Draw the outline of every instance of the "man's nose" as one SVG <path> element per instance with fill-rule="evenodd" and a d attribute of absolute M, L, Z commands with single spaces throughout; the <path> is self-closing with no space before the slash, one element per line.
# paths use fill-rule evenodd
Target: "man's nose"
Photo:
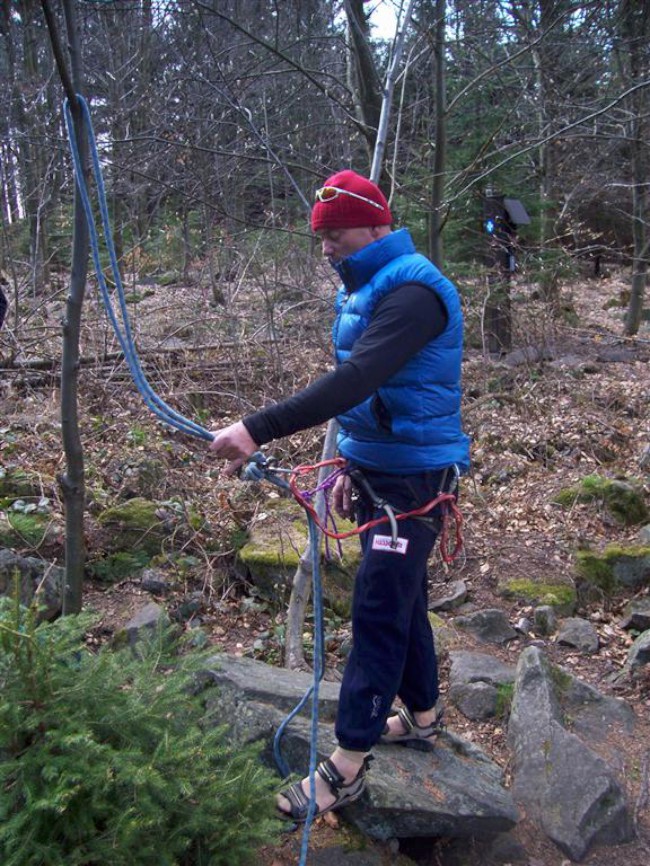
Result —
<path fill-rule="evenodd" d="M 323 256 L 328 258 L 331 257 L 334 251 L 334 245 L 331 241 L 327 239 L 322 239 L 322 250 Z"/>

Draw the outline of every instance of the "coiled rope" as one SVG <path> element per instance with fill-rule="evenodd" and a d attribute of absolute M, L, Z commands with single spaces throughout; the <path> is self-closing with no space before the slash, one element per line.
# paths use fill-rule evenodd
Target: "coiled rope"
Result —
<path fill-rule="evenodd" d="M 87 103 L 79 93 L 76 97 L 81 110 L 90 150 L 92 170 L 97 190 L 97 201 L 100 213 L 105 245 L 109 256 L 110 266 L 122 319 L 121 325 L 113 307 L 100 259 L 100 242 L 75 134 L 73 118 L 68 99 L 64 101 L 63 108 L 76 180 L 90 235 L 90 245 L 94 266 L 104 306 L 136 386 L 148 408 L 165 424 L 179 431 L 212 442 L 213 434 L 171 407 L 153 390 L 145 375 L 137 353 L 129 318 L 124 289 L 110 225 L 106 193 L 96 140 Z"/>

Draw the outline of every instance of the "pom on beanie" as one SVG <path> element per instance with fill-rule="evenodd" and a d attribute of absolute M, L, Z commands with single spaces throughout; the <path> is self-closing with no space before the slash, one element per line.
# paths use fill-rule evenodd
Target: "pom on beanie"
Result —
<path fill-rule="evenodd" d="M 329 177 L 323 186 L 322 201 L 318 196 L 311 213 L 311 227 L 314 232 L 323 229 L 337 229 L 391 225 L 392 217 L 386 198 L 376 184 L 351 170 L 344 170 Z"/>

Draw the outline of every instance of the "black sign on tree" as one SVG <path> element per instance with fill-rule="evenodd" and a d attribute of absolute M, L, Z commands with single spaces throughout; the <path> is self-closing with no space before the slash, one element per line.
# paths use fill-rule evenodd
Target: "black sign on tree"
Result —
<path fill-rule="evenodd" d="M 515 253 L 517 229 L 519 225 L 526 225 L 530 223 L 530 218 L 523 205 L 519 200 L 506 197 L 498 193 L 492 187 L 485 190 L 483 206 L 483 226 L 486 243 L 485 263 L 488 268 L 488 296 L 485 307 L 484 328 L 489 354 L 500 355 L 510 350 L 512 343 L 512 328 L 510 286 L 511 276 L 516 269 Z"/>

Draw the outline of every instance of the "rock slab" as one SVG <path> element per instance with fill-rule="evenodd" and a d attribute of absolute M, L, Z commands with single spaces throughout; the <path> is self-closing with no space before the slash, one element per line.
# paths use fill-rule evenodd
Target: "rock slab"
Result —
<path fill-rule="evenodd" d="M 433 753 L 418 752 L 399 746 L 377 746 L 369 773 L 366 791 L 361 799 L 342 810 L 345 817 L 371 838 L 381 841 L 396 838 L 445 836 L 458 838 L 491 837 L 512 828 L 519 818 L 509 791 L 502 786 L 502 770 L 476 746 L 450 733 L 440 735 Z M 311 675 L 278 669 L 256 661 L 222 654 L 214 657 L 206 676 L 219 687 L 220 723 L 228 722 L 237 738 L 243 742 L 263 739 L 267 744 L 267 756 L 271 755 L 271 743 L 278 728 L 312 683 Z M 308 765 L 311 723 L 308 717 L 300 714 L 290 723 L 282 740 L 282 753 L 291 771 L 303 774 Z M 333 723 L 339 689 L 338 684 L 323 682 L 320 687 L 321 707 L 318 735 L 319 760 L 328 757 L 336 744 Z"/>
<path fill-rule="evenodd" d="M 577 699 L 572 703 L 577 713 L 581 703 L 590 704 L 584 686 L 575 688 L 573 676 L 552 667 L 538 647 L 530 647 L 522 652 L 518 664 L 508 733 L 513 755 L 513 792 L 515 799 L 542 828 L 548 837 L 572 860 L 580 861 L 595 844 L 614 845 L 630 841 L 633 835 L 633 823 L 623 790 L 609 764 L 587 746 L 582 739 L 564 726 L 565 712 L 562 701 L 573 694 Z M 613 725 L 622 722 L 611 715 L 612 708 L 606 701 L 603 705 L 603 725 Z"/>

